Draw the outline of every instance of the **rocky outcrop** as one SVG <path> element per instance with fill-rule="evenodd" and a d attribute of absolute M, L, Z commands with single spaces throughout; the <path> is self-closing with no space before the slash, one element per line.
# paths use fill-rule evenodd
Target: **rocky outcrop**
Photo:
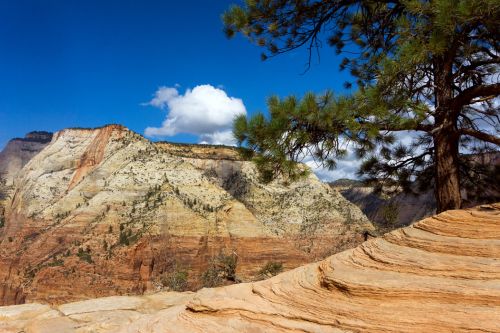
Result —
<path fill-rule="evenodd" d="M 194 290 L 206 283 L 201 277 L 217 257 L 225 256 L 237 261 L 236 276 L 232 280 L 250 281 L 258 278 L 259 272 L 266 263 L 282 263 L 286 270 L 322 258 L 343 249 L 354 246 L 363 240 L 363 232 L 373 227 L 358 208 L 312 175 L 291 185 L 279 179 L 269 184 L 261 183 L 253 162 L 242 159 L 235 148 L 151 142 L 119 125 L 113 125 L 95 129 L 68 129 L 56 133 L 49 145 L 38 154 L 17 174 L 11 197 L 6 206 L 4 227 L 0 229 L 0 304 L 10 304 L 36 301 L 58 303 L 110 295 L 137 294 L 171 288 L 168 277 L 180 276 L 188 280 L 181 286 Z"/>
<path fill-rule="evenodd" d="M 500 203 L 466 210 L 449 211 L 368 241 L 357 247 L 334 255 L 320 262 L 304 266 L 284 273 L 267 280 L 212 289 L 203 289 L 195 293 L 160 293 L 139 297 L 113 297 L 82 301 L 52 307 L 39 304 L 28 304 L 0 308 L 0 330 L 7 332 L 138 332 L 205 332 L 467 332 L 500 332 Z"/>

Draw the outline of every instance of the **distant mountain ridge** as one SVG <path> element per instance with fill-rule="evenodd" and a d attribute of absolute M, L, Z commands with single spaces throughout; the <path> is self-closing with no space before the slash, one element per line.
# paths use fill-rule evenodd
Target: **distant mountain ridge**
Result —
<path fill-rule="evenodd" d="M 350 179 L 340 179 L 328 184 L 333 188 L 337 190 L 347 199 L 358 206 L 372 222 L 383 230 L 389 230 L 397 227 L 406 226 L 414 222 L 435 214 L 436 204 L 432 187 L 424 191 L 415 191 L 417 194 L 407 193 L 399 193 L 388 197 L 384 197 L 374 192 L 374 187 L 365 185 L 363 181 Z M 480 187 L 473 181 L 462 181 L 462 204 L 464 208 L 473 207 L 480 204 L 494 203 L 500 201 L 500 152 L 488 152 L 490 153 L 464 155 L 464 160 L 476 165 L 483 169 L 488 167 L 491 174 L 489 180 L 483 180 Z"/>
<path fill-rule="evenodd" d="M 51 141 L 53 133 L 45 131 L 33 131 L 28 133 L 22 138 L 14 138 L 9 141 L 14 141 L 33 142 L 44 143 L 48 143 Z"/>
<path fill-rule="evenodd" d="M 6 185 L 12 185 L 13 179 L 15 176 L 22 168 L 26 164 L 47 145 L 49 144 L 52 139 L 52 133 L 43 131 L 34 131 L 26 134 L 25 138 L 15 138 L 9 141 L 5 147 L 0 153 L 0 173 L 6 181 Z"/>

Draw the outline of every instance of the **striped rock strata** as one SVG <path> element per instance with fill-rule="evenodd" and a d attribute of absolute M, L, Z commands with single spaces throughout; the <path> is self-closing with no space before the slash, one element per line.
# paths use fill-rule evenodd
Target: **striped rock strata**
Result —
<path fill-rule="evenodd" d="M 237 332 L 500 332 L 500 203 L 473 209 L 449 211 L 421 221 L 413 225 L 370 240 L 357 247 L 334 255 L 318 263 L 311 264 L 286 272 L 267 280 L 212 289 L 203 289 L 196 293 L 162 293 L 139 297 L 113 297 L 76 302 L 55 307 L 38 304 L 29 304 L 0 308 L 0 330 L 7 332 L 126 332 L 130 333 L 165 332 L 212 332 L 216 333 Z"/>
<path fill-rule="evenodd" d="M 237 256 L 236 278 L 245 281 L 255 280 L 261 268 L 271 261 L 280 262 L 288 269 L 321 259 L 348 246 L 354 246 L 363 240 L 363 230 L 373 227 L 358 208 L 312 175 L 296 183 L 287 184 L 281 179 L 268 184 L 261 183 L 253 161 L 243 160 L 235 148 L 215 146 L 154 143 L 121 126 L 112 125 L 96 129 L 68 129 L 55 133 L 51 142 L 16 174 L 11 197 L 6 203 L 4 227 L 0 227 L 0 306 L 27 302 L 62 303 L 103 296 L 139 294 L 173 288 L 168 276 L 187 273 L 187 289 L 196 290 L 206 283 L 200 279 L 212 260 L 221 253 Z"/>

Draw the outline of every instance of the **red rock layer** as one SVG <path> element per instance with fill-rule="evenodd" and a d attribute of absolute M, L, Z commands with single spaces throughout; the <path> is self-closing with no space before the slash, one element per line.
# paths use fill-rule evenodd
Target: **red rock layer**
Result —
<path fill-rule="evenodd" d="M 130 333 L 169 332 L 181 333 L 274 332 L 500 332 L 500 204 L 473 209 L 449 211 L 378 238 L 371 239 L 354 249 L 344 251 L 318 263 L 307 265 L 260 282 L 247 283 L 212 289 L 203 289 L 196 293 L 162 293 L 138 297 L 110 297 L 66 304 L 56 307 L 32 304 L 0 308 L 0 330 L 7 332 L 126 332 Z"/>
<path fill-rule="evenodd" d="M 55 228 L 44 233 L 35 226 L 36 222 L 24 223 L 23 228 L 16 236 L 9 249 L 3 249 L 0 259 L 0 278 L 0 302 L 5 305 L 39 301 L 45 303 L 57 304 L 84 299 L 114 295 L 137 294 L 155 290 L 155 286 L 162 274 L 170 269 L 169 264 L 177 263 L 189 272 L 188 281 L 190 290 L 202 288 L 201 277 L 213 257 L 220 253 L 237 255 L 237 277 L 245 281 L 257 279 L 259 270 L 270 261 L 284 263 L 284 269 L 290 269 L 324 257 L 337 249 L 332 245 L 345 246 L 353 246 L 352 242 L 362 242 L 361 235 L 355 241 L 350 234 L 346 238 L 349 244 L 342 243 L 342 238 L 320 237 L 307 239 L 307 245 L 312 247 L 312 251 L 305 252 L 301 241 L 293 238 L 233 237 L 201 236 L 197 237 L 169 236 L 167 240 L 157 237 L 145 237 L 132 246 L 116 248 L 110 257 L 106 257 L 106 252 L 96 248 L 91 251 L 92 262 L 88 263 L 76 256 L 78 247 L 67 247 L 78 240 L 83 231 L 79 228 Z M 71 248 L 71 255 L 65 256 L 67 248 Z M 64 261 L 50 260 L 50 256 Z M 98 242 L 96 247 L 103 246 Z"/>

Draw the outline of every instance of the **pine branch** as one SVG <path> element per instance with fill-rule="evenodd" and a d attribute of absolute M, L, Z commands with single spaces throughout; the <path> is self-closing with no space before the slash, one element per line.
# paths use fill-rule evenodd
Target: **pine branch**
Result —
<path fill-rule="evenodd" d="M 500 57 L 496 57 L 492 59 L 481 60 L 475 61 L 470 64 L 465 66 L 461 66 L 457 72 L 454 75 L 455 78 L 465 73 L 469 74 L 469 72 L 475 70 L 479 67 L 487 65 L 499 64 L 500 62 Z"/>
<path fill-rule="evenodd" d="M 471 136 L 476 138 L 480 140 L 495 144 L 499 146 L 500 146 L 500 137 L 496 136 L 483 132 L 467 128 L 463 128 L 459 130 L 460 134 Z"/>
<path fill-rule="evenodd" d="M 456 108 L 460 108 L 465 105 L 469 104 L 476 98 L 482 97 L 500 95 L 500 83 L 494 83 L 496 84 L 484 85 L 476 85 L 462 91 L 459 95 L 454 98 L 453 104 Z"/>

